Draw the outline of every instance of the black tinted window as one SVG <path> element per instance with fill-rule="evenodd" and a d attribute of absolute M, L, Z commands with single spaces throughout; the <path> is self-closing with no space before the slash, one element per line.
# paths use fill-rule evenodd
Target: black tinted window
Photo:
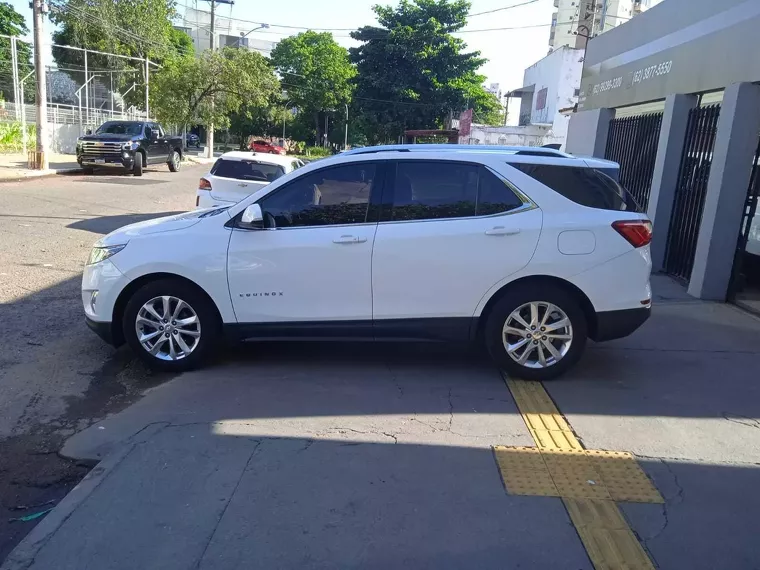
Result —
<path fill-rule="evenodd" d="M 468 217 L 479 215 L 488 215 L 509 211 L 522 205 L 521 201 L 504 182 L 482 166 L 448 162 L 404 162 L 398 162 L 395 180 L 392 220 L 417 220 Z"/>
<path fill-rule="evenodd" d="M 475 216 L 479 166 L 444 162 L 398 162 L 394 187 L 394 200 L 392 214 L 392 220 L 414 220 L 464 217 Z"/>
<path fill-rule="evenodd" d="M 371 163 L 360 163 L 320 170 L 301 177 L 261 200 L 260 204 L 264 214 L 266 226 L 281 228 L 288 227 L 364 223 L 366 219 L 370 195 L 375 178 L 376 166 Z"/>
<path fill-rule="evenodd" d="M 211 174 L 221 177 L 263 182 L 270 182 L 286 174 L 282 166 L 250 160 L 231 160 L 219 159 L 212 168 Z"/>
<path fill-rule="evenodd" d="M 510 164 L 567 198 L 580 205 L 599 209 L 614 210 L 636 210 L 637 206 L 626 190 L 611 177 L 594 169 L 581 167 L 541 164 L 518 164 Z"/>
<path fill-rule="evenodd" d="M 480 167 L 480 173 L 476 213 L 477 216 L 496 214 L 509 211 L 522 206 L 522 202 L 508 186 L 505 182 L 500 179 L 486 168 Z"/>

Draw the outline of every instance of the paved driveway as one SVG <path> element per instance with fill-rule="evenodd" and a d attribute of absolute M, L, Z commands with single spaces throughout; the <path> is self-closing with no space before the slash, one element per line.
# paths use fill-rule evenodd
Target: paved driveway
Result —
<path fill-rule="evenodd" d="M 208 368 L 172 378 L 151 376 L 124 351 L 113 352 L 82 326 L 79 313 L 78 274 L 89 243 L 114 223 L 127 223 L 129 217 L 180 210 L 192 194 L 174 182 L 192 187 L 201 169 L 162 184 L 165 174 L 157 171 L 143 186 L 121 178 L 111 183 L 73 178 L 47 188 L 15 185 L 0 227 L 6 239 L 0 247 L 3 301 L 0 326 L 13 351 L 3 353 L 0 426 L 19 449 L 29 449 L 24 461 L 40 457 L 29 438 L 39 431 L 50 436 L 41 452 L 49 455 L 63 445 L 63 455 L 98 466 L 42 520 L 1 569 L 242 568 L 593 568 L 563 498 L 517 495 L 504 484 L 491 447 L 535 445 L 512 392 L 480 351 L 445 345 L 247 343 L 229 350 Z M 544 386 L 586 449 L 631 451 L 664 499 L 664 504 L 617 503 L 652 565 L 663 568 L 754 568 L 760 566 L 760 552 L 753 529 L 760 482 L 760 386 L 760 321 L 729 306 L 692 301 L 668 279 L 657 278 L 654 317 L 630 339 L 592 346 L 574 373 Z M 6 525 L 13 532 L 35 522 Z M 22 211 L 22 201 L 30 200 L 32 213 Z"/>

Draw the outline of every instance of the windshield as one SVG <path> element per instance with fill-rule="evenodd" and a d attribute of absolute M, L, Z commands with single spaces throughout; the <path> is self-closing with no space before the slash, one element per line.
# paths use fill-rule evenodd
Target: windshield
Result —
<path fill-rule="evenodd" d="M 252 160 L 231 160 L 219 159 L 211 170 L 211 174 L 221 177 L 245 180 L 267 182 L 271 182 L 285 174 L 283 167 L 279 165 L 260 162 Z"/>
<path fill-rule="evenodd" d="M 142 133 L 143 123 L 137 122 L 109 121 L 100 126 L 97 130 L 95 134 L 109 134 L 132 135 L 138 135 Z"/>

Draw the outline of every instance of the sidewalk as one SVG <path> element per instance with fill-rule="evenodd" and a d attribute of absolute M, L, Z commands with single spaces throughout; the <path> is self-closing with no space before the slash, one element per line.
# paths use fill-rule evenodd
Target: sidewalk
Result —
<path fill-rule="evenodd" d="M 45 170 L 32 170 L 27 168 L 27 156 L 22 153 L 14 153 L 10 154 L 0 154 L 0 182 L 5 181 L 19 180 L 23 179 L 77 171 L 81 169 L 76 161 L 76 156 L 72 154 L 61 154 L 51 153 L 49 156 L 49 169 Z"/>
<path fill-rule="evenodd" d="M 185 374 L 147 393 L 141 401 L 70 438 L 61 454 L 100 463 L 14 550 L 1 570 L 61 570 L 154 568 L 163 570 L 261 568 L 518 568 L 589 569 L 593 568 L 560 498 L 507 494 L 490 446 L 532 446 L 532 439 L 501 376 L 481 354 L 428 345 L 244 344 L 213 367 Z M 658 568 L 754 568 L 760 559 L 753 514 L 759 510 L 760 418 L 760 321 L 732 306 L 695 300 L 666 278 L 654 276 L 655 306 L 652 319 L 628 339 L 591 346 L 576 371 L 545 386 L 586 449 L 631 451 L 664 498 L 665 504 L 620 503 L 628 523 Z"/>

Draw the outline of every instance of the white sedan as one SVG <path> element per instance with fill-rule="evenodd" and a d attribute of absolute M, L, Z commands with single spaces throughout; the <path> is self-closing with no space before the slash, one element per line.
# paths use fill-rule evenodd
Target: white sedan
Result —
<path fill-rule="evenodd" d="M 200 178 L 196 200 L 196 208 L 206 208 L 218 206 L 230 206 L 275 180 L 303 166 L 303 162 L 297 158 L 278 155 L 258 153 L 247 151 L 234 151 L 223 154 L 215 163 L 210 172 Z"/>

